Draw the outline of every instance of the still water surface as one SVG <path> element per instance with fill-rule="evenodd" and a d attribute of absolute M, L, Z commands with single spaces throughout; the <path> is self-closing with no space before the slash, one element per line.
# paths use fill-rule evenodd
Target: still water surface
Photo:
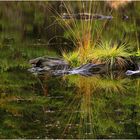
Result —
<path fill-rule="evenodd" d="M 1 129 L 1 138 L 6 138 L 10 137 L 15 138 L 80 138 L 138 138 L 140 131 L 140 78 L 134 79 L 128 78 L 124 76 L 112 75 L 98 75 L 90 77 L 85 77 L 76 75 L 72 76 L 58 77 L 53 78 L 48 76 L 39 77 L 35 77 L 25 71 L 17 71 L 6 72 L 1 76 L 2 80 L 1 85 L 1 97 L 0 101 L 1 107 L 0 111 L 1 113 Z"/>

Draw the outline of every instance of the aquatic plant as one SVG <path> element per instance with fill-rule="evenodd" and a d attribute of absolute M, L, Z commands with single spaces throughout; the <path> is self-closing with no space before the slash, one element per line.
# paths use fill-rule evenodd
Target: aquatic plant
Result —
<path fill-rule="evenodd" d="M 90 57 L 93 52 L 93 47 L 91 46 L 87 46 L 87 48 L 80 47 L 76 49 L 72 52 L 67 53 L 65 52 L 62 53 L 63 56 L 66 61 L 69 62 L 70 65 L 73 66 L 79 66 L 83 64 L 85 64 L 91 61 L 91 58 Z"/>
<path fill-rule="evenodd" d="M 81 1 L 77 2 L 66 2 L 62 1 L 63 8 L 65 9 L 65 12 L 60 14 L 56 11 L 58 17 L 56 17 L 56 22 L 57 20 L 59 24 L 64 30 L 64 37 L 72 41 L 75 47 L 74 50 L 75 51 L 73 55 L 72 53 L 67 54 L 68 51 L 62 50 L 63 57 L 67 59 L 71 54 L 72 56 L 72 60 L 74 55 L 79 53 L 79 54 L 77 58 L 79 62 L 81 63 L 85 63 L 87 62 L 87 58 L 86 58 L 91 49 L 96 43 L 100 36 L 106 23 L 106 21 L 102 22 L 92 19 L 90 19 L 90 15 L 91 15 L 95 12 L 94 9 L 94 7 L 98 4 L 95 2 L 91 1 L 85 2 Z M 79 19 L 72 18 L 71 19 L 72 15 L 79 15 Z M 67 21 L 67 17 L 70 17 L 69 21 L 68 19 Z M 98 10 L 97 6 L 96 9 L 97 10 Z M 69 61 L 71 61 L 70 58 Z"/>
<path fill-rule="evenodd" d="M 140 53 L 139 49 L 136 53 L 135 51 L 135 56 L 140 57 Z"/>
<path fill-rule="evenodd" d="M 130 53 L 129 44 L 127 43 L 122 43 L 120 44 L 116 42 L 105 40 L 101 40 L 99 43 L 94 46 L 88 46 L 86 49 L 82 47 L 80 47 L 76 50 L 68 54 L 64 53 L 63 52 L 64 59 L 65 59 L 73 65 L 71 66 L 75 66 L 83 64 L 90 62 L 96 63 L 106 63 L 108 67 L 112 69 L 114 65 L 115 66 L 119 66 L 121 68 L 125 68 L 127 64 L 127 60 L 131 60 L 130 57 L 132 54 Z"/>
<path fill-rule="evenodd" d="M 115 42 L 104 40 L 106 41 L 101 41 L 94 50 L 92 55 L 90 56 L 92 61 L 96 63 L 98 62 L 102 63 L 106 63 L 111 68 L 113 68 L 114 65 L 119 66 L 121 68 L 125 67 L 127 64 L 127 60 L 130 59 L 131 53 L 129 51 L 129 44 L 127 43 L 123 43 L 119 44 Z"/>
<path fill-rule="evenodd" d="M 59 18 L 60 25 L 64 28 L 65 32 L 65 37 L 66 37 L 73 41 L 74 45 L 75 45 L 75 49 L 73 49 L 73 52 L 66 53 L 66 51 L 62 50 L 62 54 L 65 60 L 69 62 L 72 66 L 78 66 L 89 62 L 98 63 L 106 63 L 112 70 L 113 66 L 118 66 L 122 68 L 126 67 L 127 63 L 127 59 L 130 59 L 129 46 L 129 44 L 124 41 L 124 40 L 120 43 L 110 39 L 106 40 L 103 40 L 102 33 L 107 23 L 107 20 L 102 21 L 94 20 L 89 18 L 88 15 L 90 15 L 94 12 L 94 8 L 96 4 L 97 3 L 91 2 L 81 2 L 81 1 L 77 4 L 77 8 L 79 3 L 79 8 L 77 11 L 82 13 L 78 15 L 83 17 L 77 17 L 80 19 L 76 19 L 72 16 L 77 14 L 69 2 L 67 3 L 63 2 L 63 4 L 67 13 L 63 13 L 62 15 L 59 15 L 60 19 Z M 103 11 L 109 15 L 109 11 Z M 84 15 L 85 14 L 87 15 L 85 18 Z"/>
<path fill-rule="evenodd" d="M 76 67 L 74 66 L 79 66 L 80 65 L 79 60 L 79 51 L 74 51 L 76 52 L 70 52 L 68 53 L 64 52 L 62 53 L 63 57 L 71 66 Z"/>

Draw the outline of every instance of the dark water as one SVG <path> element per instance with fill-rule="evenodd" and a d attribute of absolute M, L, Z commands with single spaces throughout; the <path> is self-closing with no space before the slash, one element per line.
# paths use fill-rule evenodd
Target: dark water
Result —
<path fill-rule="evenodd" d="M 48 75 L 37 76 L 33 75 L 26 70 L 29 68 L 28 60 L 36 57 L 45 55 L 47 54 L 51 56 L 59 56 L 59 46 L 62 41 L 60 40 L 54 40 L 55 47 L 51 44 L 47 44 L 52 36 L 58 33 L 59 28 L 55 24 L 55 28 L 44 31 L 46 25 L 52 23 L 52 12 L 49 16 L 44 13 L 44 9 L 47 9 L 48 2 L 39 4 L 37 3 L 13 3 L 3 2 L 0 6 L 0 29 L 1 27 L 0 36 L 0 138 L 69 138 L 67 139 L 83 138 L 140 138 L 140 78 L 128 77 L 123 74 L 125 73 L 109 73 L 105 75 L 95 75 L 91 77 L 87 77 L 76 75 L 56 77 L 52 77 Z M 119 17 L 109 22 L 105 32 L 109 37 L 118 38 L 116 39 L 121 40 L 126 32 L 127 39 L 130 40 L 135 50 L 138 46 L 134 44 L 139 42 L 139 25 L 138 27 L 140 13 L 139 10 L 139 2 L 130 4 L 120 12 L 125 12 L 131 18 L 127 21 L 123 21 L 117 11 L 114 11 L 114 15 Z M 58 7 L 56 2 L 52 3 L 52 5 Z M 20 13 L 15 14 L 15 9 Z M 35 12 L 38 18 L 34 17 Z M 20 8 L 24 8 L 21 11 Z M 21 17 L 18 20 L 17 17 Z M 61 30 L 60 34 L 63 34 Z M 33 20 L 30 21 L 31 17 Z"/>

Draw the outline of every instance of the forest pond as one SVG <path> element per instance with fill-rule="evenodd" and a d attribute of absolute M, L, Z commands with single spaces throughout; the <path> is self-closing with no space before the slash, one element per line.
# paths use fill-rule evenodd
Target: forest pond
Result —
<path fill-rule="evenodd" d="M 60 25 L 54 23 L 54 13 L 47 7 L 53 7 L 56 11 L 60 12 L 65 9 L 61 9 L 61 2 L 8 2 L 0 2 L 0 139 L 13 138 L 13 139 L 24 138 L 33 138 L 37 139 L 41 138 L 56 139 L 90 139 L 105 138 L 109 139 L 124 138 L 131 138 L 133 139 L 140 138 L 140 77 L 127 76 L 124 71 L 110 71 L 107 73 L 99 74 L 95 74 L 91 76 L 79 75 L 69 75 L 53 76 L 46 73 L 42 75 L 34 75 L 27 70 L 31 67 L 28 60 L 35 58 L 44 56 L 61 57 L 61 52 L 62 48 L 66 48 L 73 49 L 68 46 L 75 46 L 72 42 L 67 39 L 68 33 L 60 27 Z M 123 6 L 119 9 L 108 9 L 109 6 L 104 2 L 98 2 L 94 2 L 97 7 L 95 11 L 97 13 L 102 13 L 107 16 L 113 16 L 113 19 L 96 21 L 99 25 L 106 21 L 107 23 L 102 34 L 105 38 L 113 38 L 122 41 L 125 35 L 125 40 L 129 40 L 134 50 L 139 50 L 140 34 L 140 2 L 131 2 Z M 121 19 L 124 15 L 130 18 L 127 19 Z M 65 38 L 58 38 L 54 36 L 62 36 Z M 101 29 L 97 27 L 100 33 Z"/>

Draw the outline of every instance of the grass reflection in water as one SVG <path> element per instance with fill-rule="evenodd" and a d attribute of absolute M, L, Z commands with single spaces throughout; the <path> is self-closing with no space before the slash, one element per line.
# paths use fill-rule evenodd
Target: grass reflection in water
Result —
<path fill-rule="evenodd" d="M 57 135 L 56 137 L 65 138 L 118 138 L 116 137 L 129 138 L 134 137 L 135 133 L 136 135 L 137 128 L 133 126 L 138 126 L 138 123 L 135 122 L 136 117 L 138 122 L 140 121 L 136 116 L 132 116 L 136 110 L 132 107 L 134 106 L 138 109 L 140 105 L 136 104 L 136 99 L 139 95 L 137 94 L 139 87 L 137 83 L 140 79 L 135 79 L 125 78 L 122 74 L 122 76 L 113 75 L 112 73 L 107 76 L 103 75 L 96 75 L 92 77 L 85 77 L 76 75 L 63 77 L 63 83 L 61 80 L 61 91 L 59 91 L 59 96 L 63 95 L 63 99 L 52 99 L 49 101 L 49 105 L 52 110 L 54 109 L 55 111 L 53 115 L 47 115 L 53 117 L 52 125 L 48 129 L 49 134 L 56 131 Z M 54 90 L 57 88 L 53 86 Z M 57 92 L 55 96 L 58 96 Z M 51 106 L 53 103 L 53 109 Z M 49 92 L 52 93 L 52 90 Z M 58 81 L 60 82 L 60 78 Z M 134 86 L 130 86 L 133 84 Z M 132 128 L 134 129 L 132 132 Z"/>

